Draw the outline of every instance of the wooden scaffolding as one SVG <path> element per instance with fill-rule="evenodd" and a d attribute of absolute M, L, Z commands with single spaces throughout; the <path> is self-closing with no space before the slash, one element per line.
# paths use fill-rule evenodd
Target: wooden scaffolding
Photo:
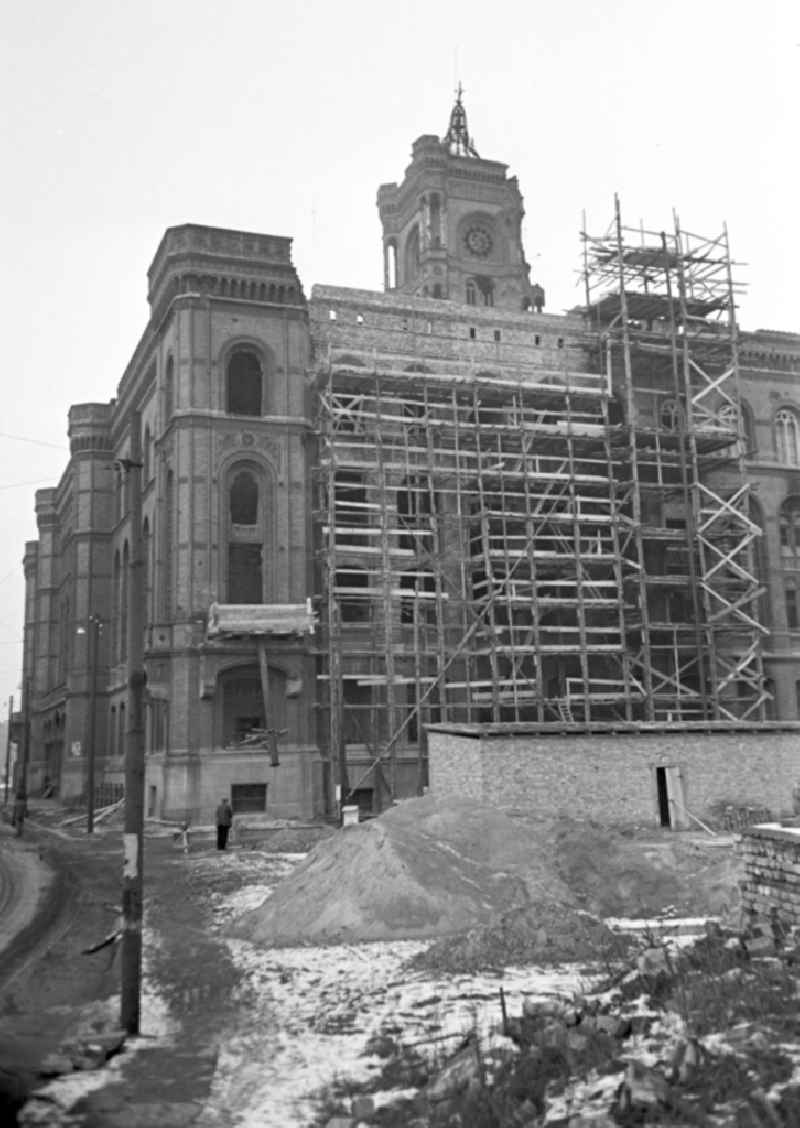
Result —
<path fill-rule="evenodd" d="M 763 721 L 769 695 L 764 686 L 760 641 L 767 632 L 759 621 L 758 604 L 764 591 L 756 575 L 756 543 L 761 531 L 751 516 L 750 489 L 744 465 L 746 442 L 740 402 L 736 299 L 742 289 L 734 282 L 726 229 L 712 239 L 683 231 L 676 215 L 671 233 L 625 228 L 617 198 L 613 224 L 601 237 L 583 233 L 587 307 L 602 348 L 601 360 L 618 396 L 627 427 L 632 557 L 638 578 L 637 615 L 628 621 L 631 658 L 646 692 L 647 720 Z"/>
<path fill-rule="evenodd" d="M 575 371 L 579 350 L 563 350 L 564 363 L 550 369 L 520 354 L 486 374 L 425 356 L 355 347 L 363 337 L 340 330 L 317 367 L 319 450 L 316 512 L 321 571 L 320 701 L 329 754 L 338 765 L 343 797 L 359 786 L 348 777 L 346 747 L 358 747 L 384 769 L 388 792 L 396 794 L 398 760 L 418 756 L 418 784 L 425 782 L 425 726 L 431 723 L 486 724 L 586 731 L 594 727 L 688 723 L 730 724 L 763 721 L 765 704 L 754 546 L 760 531 L 750 516 L 739 393 L 735 298 L 726 234 L 709 241 L 676 229 L 669 235 L 626 231 L 617 205 L 614 223 L 602 237 L 583 233 L 588 325 L 583 368 Z"/>

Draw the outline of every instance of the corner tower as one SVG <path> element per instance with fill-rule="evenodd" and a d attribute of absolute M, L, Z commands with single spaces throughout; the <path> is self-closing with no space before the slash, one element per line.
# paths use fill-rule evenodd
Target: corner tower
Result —
<path fill-rule="evenodd" d="M 383 232 L 384 264 L 384 290 L 443 299 L 513 310 L 544 307 L 544 290 L 531 282 L 521 237 L 523 201 L 516 178 L 507 176 L 507 164 L 480 158 L 469 132 L 460 85 L 445 136 L 423 135 L 412 144 L 412 159 L 401 184 L 390 183 L 379 186 L 377 201 Z"/>

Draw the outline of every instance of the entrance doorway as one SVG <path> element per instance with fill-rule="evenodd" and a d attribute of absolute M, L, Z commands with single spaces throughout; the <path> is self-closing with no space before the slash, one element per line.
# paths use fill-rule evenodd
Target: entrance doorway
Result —
<path fill-rule="evenodd" d="M 655 767 L 658 813 L 661 826 L 675 829 L 684 827 L 688 825 L 685 807 L 684 782 L 680 767 L 675 764 Z"/>

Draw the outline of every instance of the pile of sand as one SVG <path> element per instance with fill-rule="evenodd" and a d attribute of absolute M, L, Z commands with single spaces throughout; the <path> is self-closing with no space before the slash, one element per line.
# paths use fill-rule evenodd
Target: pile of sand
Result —
<path fill-rule="evenodd" d="M 438 801 L 432 796 L 402 802 L 378 818 L 341 831 L 321 842 L 261 906 L 238 919 L 233 934 L 249 941 L 274 946 L 438 937 L 469 933 L 491 939 L 487 949 L 517 949 L 539 931 L 538 945 L 565 952 L 570 934 L 596 942 L 595 927 L 605 915 L 648 916 L 669 909 L 676 915 L 701 915 L 717 913 L 735 880 L 729 854 L 708 860 L 690 843 L 679 845 L 675 837 L 632 836 L 585 821 L 545 820 L 500 811 L 471 800 Z"/>
<path fill-rule="evenodd" d="M 438 802 L 431 796 L 400 803 L 380 817 L 345 830 L 318 845 L 262 906 L 237 920 L 235 934 L 252 941 L 276 946 L 439 936 L 459 932 L 490 921 L 511 908 L 545 899 L 567 905 L 573 901 L 570 892 L 553 871 L 548 844 L 553 828 L 519 820 L 470 800 Z"/>

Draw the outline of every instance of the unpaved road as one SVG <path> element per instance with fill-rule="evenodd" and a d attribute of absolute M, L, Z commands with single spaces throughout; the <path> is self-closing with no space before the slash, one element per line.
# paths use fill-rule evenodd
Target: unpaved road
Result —
<path fill-rule="evenodd" d="M 275 952 L 230 937 L 230 922 L 263 899 L 298 858 L 236 849 L 219 855 L 210 839 L 197 841 L 186 858 L 169 836 L 146 839 L 145 882 L 147 894 L 143 1037 L 100 1075 L 79 1081 L 71 1120 L 54 1110 L 48 1123 L 103 1128 L 173 1128 L 192 1124 L 202 1128 L 304 1128 L 313 1123 L 317 1102 L 309 1097 L 339 1074 L 363 1078 L 380 1069 L 378 1061 L 362 1055 L 369 1038 L 395 1025 L 406 1040 L 451 1039 L 473 1023 L 484 1027 L 498 1018 L 500 980 L 489 976 L 459 976 L 401 971 L 405 959 L 425 943 L 394 942 L 323 949 L 297 948 Z M 80 833 L 56 839 L 32 828 L 30 841 L 52 858 L 61 882 L 70 884 L 69 904 L 40 941 L 40 952 L 0 995 L 0 1039 L 24 1036 L 31 1058 L 42 1057 L 80 1025 L 113 1026 L 118 1022 L 119 966 L 114 947 L 87 957 L 80 950 L 101 939 L 115 924 L 121 872 L 121 833 L 105 827 L 90 840 Z M 505 975 L 503 987 L 512 998 L 575 985 L 577 968 L 554 973 L 530 969 Z"/>

